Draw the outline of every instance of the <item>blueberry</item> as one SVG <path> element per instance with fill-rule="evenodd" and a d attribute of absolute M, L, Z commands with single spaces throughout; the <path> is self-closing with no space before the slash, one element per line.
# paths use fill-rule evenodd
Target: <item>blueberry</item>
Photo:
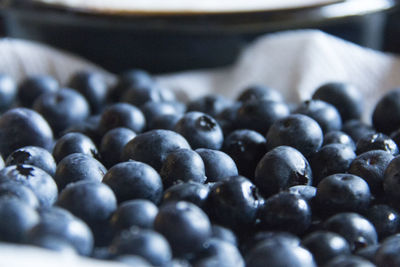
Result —
<path fill-rule="evenodd" d="M 0 111 L 4 111 L 11 107 L 14 103 L 17 93 L 17 89 L 16 82 L 9 76 L 5 74 L 0 74 Z"/>
<path fill-rule="evenodd" d="M 101 132 L 105 133 L 110 130 L 119 127 L 123 127 L 128 128 L 137 133 L 139 133 L 143 131 L 146 125 L 146 121 L 144 115 L 141 110 L 134 106 L 127 103 L 116 103 L 109 106 L 105 109 L 101 115 L 99 126 Z"/>
<path fill-rule="evenodd" d="M 164 192 L 163 199 L 163 203 L 170 201 L 179 201 L 181 200 L 193 203 L 200 207 L 204 205 L 207 199 L 209 192 L 209 187 L 203 184 L 191 181 L 183 183 L 179 183 L 170 187 Z"/>
<path fill-rule="evenodd" d="M 377 244 L 377 234 L 375 229 L 371 222 L 370 222 L 364 217 L 357 213 L 347 212 L 349 213 L 338 213 L 334 215 L 328 219 L 324 222 L 323 226 L 325 230 L 334 232 L 342 236 L 349 242 L 350 248 L 353 251 L 371 245 Z"/>
<path fill-rule="evenodd" d="M 169 153 L 162 165 L 160 172 L 161 177 L 165 186 L 168 187 L 180 181 L 183 182 L 191 181 L 203 183 L 207 180 L 206 173 L 204 163 L 200 155 L 194 151 L 190 149 L 179 149 L 170 153 Z"/>
<path fill-rule="evenodd" d="M 379 239 L 381 240 L 392 235 L 396 233 L 400 230 L 400 216 L 398 212 L 390 206 L 383 204 L 379 204 L 377 205 L 371 206 L 368 210 L 366 214 L 367 219 L 374 225 L 378 235 Z"/>
<path fill-rule="evenodd" d="M 37 212 L 30 206 L 24 202 L 18 199 L 14 198 L 0 198 L 0 217 L 2 218 L 0 221 L 0 240 L 7 242 L 22 243 L 25 239 L 28 231 L 39 222 L 39 216 Z"/>
<path fill-rule="evenodd" d="M 296 234 L 302 234 L 311 226 L 311 209 L 308 203 L 303 199 L 297 195 L 286 192 L 281 192 L 270 197 L 266 200 L 264 205 L 259 210 L 258 217 L 260 220 L 259 226 L 264 229 L 269 229 L 290 232 Z"/>
<path fill-rule="evenodd" d="M 215 266 L 224 266 L 229 267 L 231 266 L 244 267 L 245 263 L 243 258 L 237 247 L 230 243 L 219 239 L 211 238 L 203 244 L 203 249 L 199 251 L 196 255 L 195 263 L 195 267 L 198 263 L 203 262 L 208 259 L 212 259 L 220 263 Z"/>
<path fill-rule="evenodd" d="M 302 241 L 302 245 L 310 251 L 313 255 L 315 260 L 319 265 L 323 265 L 332 259 L 338 256 L 351 254 L 350 248 L 348 242 L 341 236 L 335 233 L 326 231 L 316 231 L 304 237 Z"/>
<path fill-rule="evenodd" d="M 94 158 L 99 158 L 99 153 L 96 146 L 90 138 L 83 134 L 79 133 L 71 132 L 73 133 L 68 133 L 64 135 L 59 139 L 57 141 L 54 146 L 52 155 L 57 162 L 59 162 L 67 156 L 75 153 L 79 153 L 87 155 Z"/>
<path fill-rule="evenodd" d="M 362 177 L 368 184 L 373 195 L 378 197 L 383 195 L 383 187 L 384 173 L 387 167 L 394 157 L 393 155 L 385 151 L 381 150 L 372 150 L 361 154 L 356 157 L 351 164 L 348 170 L 349 173 Z"/>
<path fill-rule="evenodd" d="M 126 144 L 133 139 L 137 134 L 131 130 L 127 128 L 122 127 L 118 127 L 108 131 L 103 137 L 101 141 L 100 148 L 100 152 L 102 163 L 108 168 L 120 162 L 120 156 Z"/>
<path fill-rule="evenodd" d="M 237 112 L 236 118 L 237 118 L 236 124 L 236 128 L 241 129 L 248 129 L 256 131 L 262 134 L 266 133 L 274 122 L 285 117 L 289 115 L 290 112 L 288 106 L 283 102 L 278 102 L 265 99 L 257 99 L 245 102 L 244 102 Z"/>
<path fill-rule="evenodd" d="M 53 207 L 41 211 L 41 215 L 40 222 L 28 231 L 26 242 L 30 244 L 38 244 L 43 238 L 55 238 L 58 240 L 63 240 L 72 246 L 80 255 L 89 256 L 92 252 L 94 244 L 93 235 L 89 227 L 82 221 L 74 216 L 66 210 L 57 207 Z"/>
<path fill-rule="evenodd" d="M 339 112 L 341 116 L 342 121 L 347 121 L 351 119 L 360 119 L 364 108 L 363 105 L 363 97 L 360 91 L 354 86 L 349 84 L 337 82 L 332 82 L 330 83 L 324 84 L 318 88 L 316 90 L 313 94 L 312 99 L 319 99 L 327 102 L 331 104 L 336 107 Z"/>
<path fill-rule="evenodd" d="M 283 242 L 279 242 L 267 240 L 256 245 L 250 252 L 245 255 L 246 261 L 246 266 L 251 267 L 262 267 L 266 266 L 273 267 L 279 267 L 283 266 L 288 267 L 296 267 L 300 266 L 305 267 L 313 267 L 317 266 L 314 260 L 312 255 L 309 251 L 305 249 L 300 246 L 296 246 Z"/>
<path fill-rule="evenodd" d="M 382 242 L 382 244 L 375 254 L 375 259 L 376 265 L 380 267 L 389 266 L 399 266 L 400 264 L 400 238 L 398 234 L 390 237 L 386 239 Z"/>
<path fill-rule="evenodd" d="M 115 165 L 104 175 L 103 182 L 109 186 L 114 192 L 119 203 L 125 201 L 133 199 L 147 199 L 157 204 L 161 200 L 163 192 L 163 186 L 161 178 L 157 172 L 149 165 L 138 161 L 129 161 L 127 162 L 123 162 Z"/>
<path fill-rule="evenodd" d="M 104 134 L 99 131 L 99 119 L 100 119 L 99 115 L 95 115 L 88 118 L 84 121 L 73 125 L 61 133 L 60 132 L 60 136 L 62 136 L 66 134 L 74 132 L 75 133 L 80 133 L 85 135 L 91 139 L 95 144 L 97 146 L 99 145 Z"/>
<path fill-rule="evenodd" d="M 398 129 L 400 125 L 400 116 L 398 115 L 400 111 L 400 89 L 396 88 L 384 94 L 379 100 L 376 104 L 372 116 L 372 122 L 377 131 L 387 134 L 389 134 Z"/>
<path fill-rule="evenodd" d="M 15 108 L 7 111 L 0 116 L 0 153 L 5 158 L 16 149 L 26 146 L 38 146 L 50 150 L 53 144 L 53 134 L 51 128 L 41 115 L 32 110 L 24 108 Z"/>
<path fill-rule="evenodd" d="M 104 78 L 100 73 L 85 71 L 81 71 L 74 74 L 71 78 L 68 83 L 68 87 L 76 90 L 82 94 L 87 100 L 90 106 L 91 110 L 93 114 L 99 113 L 102 109 L 106 101 L 107 91 L 107 87 L 106 82 Z"/>
<path fill-rule="evenodd" d="M 141 109 L 146 119 L 147 125 L 151 125 L 156 118 L 160 116 L 169 115 L 182 115 L 184 114 L 187 106 L 180 102 L 175 101 L 173 102 L 148 102 L 141 106 Z"/>
<path fill-rule="evenodd" d="M 266 140 L 262 134 L 252 130 L 243 129 L 239 130 L 236 130 L 232 132 L 225 138 L 222 150 L 230 156 L 235 162 L 237 166 L 239 173 L 240 174 L 246 177 L 253 178 L 254 174 L 257 164 L 265 154 L 267 152 L 266 147 Z"/>
<path fill-rule="evenodd" d="M 371 245 L 364 248 L 362 248 L 356 251 L 354 255 L 359 256 L 373 263 L 375 263 L 375 255 L 381 245 L 379 244 L 374 244 L 376 245 Z"/>
<path fill-rule="evenodd" d="M 34 110 L 41 114 L 47 121 L 50 125 L 54 133 L 58 135 L 72 125 L 82 122 L 89 116 L 90 112 L 89 105 L 84 97 L 80 93 L 68 88 L 64 88 L 53 92 L 43 94 L 36 99 L 33 105 Z"/>
<path fill-rule="evenodd" d="M 123 150 L 121 160 L 126 161 L 130 159 L 143 162 L 149 164 L 158 171 L 160 170 L 164 161 L 169 153 L 182 148 L 191 149 L 189 144 L 184 137 L 177 133 L 169 130 L 152 130 L 138 135 L 128 143 L 126 145 Z"/>
<path fill-rule="evenodd" d="M 75 247 L 67 241 L 59 237 L 57 237 L 50 235 L 45 235 L 41 236 L 37 236 L 33 239 L 29 240 L 29 245 L 31 245 L 42 248 L 58 252 L 59 253 L 74 255 L 77 253 Z"/>
<path fill-rule="evenodd" d="M 283 101 L 283 98 L 280 92 L 274 89 L 264 85 L 259 84 L 255 84 L 247 87 L 241 92 L 237 99 L 237 100 L 241 102 L 245 102 L 257 99 L 264 99 L 272 101 L 281 102 Z"/>
<path fill-rule="evenodd" d="M 201 112 L 207 114 L 212 117 L 216 117 L 220 112 L 231 104 L 231 101 L 220 95 L 214 94 L 206 95 L 193 100 L 188 103 L 187 108 L 190 113 L 190 111 L 194 111 Z"/>
<path fill-rule="evenodd" d="M 340 144 L 327 144 L 329 145 L 322 146 L 320 150 L 315 153 L 310 159 L 314 181 L 313 180 L 314 185 L 318 185 L 321 180 L 327 176 L 337 173 L 345 173 L 349 169 L 350 165 L 355 158 L 356 154 L 352 148 L 346 145 Z"/>
<path fill-rule="evenodd" d="M 368 184 L 360 177 L 352 174 L 337 173 L 326 177 L 317 185 L 317 193 L 315 199 L 316 203 L 321 214 L 332 214 L 340 212 L 361 212 L 366 211 L 371 200 L 371 196 Z"/>
<path fill-rule="evenodd" d="M 183 256 L 191 253 L 195 253 L 202 249 L 203 244 L 211 235 L 211 224 L 207 215 L 199 208 L 195 205 L 184 201 L 172 202 L 172 201 L 164 204 L 160 207 L 154 223 L 154 229 L 166 237 L 173 250 L 174 256 Z"/>
<path fill-rule="evenodd" d="M 33 191 L 38 199 L 41 206 L 50 206 L 56 201 L 58 193 L 57 186 L 52 177 L 41 169 L 31 165 L 13 165 L 0 170 L 0 184 L 5 182 L 14 181 L 19 184 L 25 185 Z"/>
<path fill-rule="evenodd" d="M 142 83 L 131 86 L 122 94 L 119 100 L 122 102 L 126 102 L 139 107 L 144 104 L 148 102 L 161 102 L 165 100 L 161 91 L 165 88 L 162 88 L 154 82 L 148 83 Z"/>
<path fill-rule="evenodd" d="M 353 255 L 342 255 L 334 258 L 325 265 L 323 266 L 330 267 L 340 267 L 344 266 L 363 267 L 374 267 L 375 265 L 367 260 L 361 257 Z"/>
<path fill-rule="evenodd" d="M 300 152 L 294 148 L 287 146 L 280 146 L 271 150 L 267 153 L 264 156 L 259 162 L 255 171 L 255 178 L 254 182 L 265 196 L 270 196 L 288 188 L 295 185 L 311 185 L 312 181 L 312 175 L 311 168 L 308 162 Z"/>
<path fill-rule="evenodd" d="M 359 154 L 369 151 L 374 150 L 383 150 L 388 152 L 396 156 L 399 152 L 397 145 L 391 138 L 384 134 L 380 133 L 375 133 L 373 134 L 367 134 L 363 136 L 357 141 L 356 146 L 356 153 Z"/>
<path fill-rule="evenodd" d="M 397 203 L 400 199 L 400 185 L 399 181 L 400 175 L 399 177 L 400 169 L 400 157 L 394 157 L 387 166 L 384 173 L 383 186 L 385 196 L 389 201 L 395 203 L 397 208 Z"/>
<path fill-rule="evenodd" d="M 157 206 L 152 202 L 148 200 L 142 199 L 136 199 L 121 203 L 115 212 L 110 219 L 110 223 L 115 232 L 121 232 L 122 230 L 126 230 L 133 226 L 136 226 L 142 228 L 152 229 L 153 227 L 154 220 L 158 212 Z"/>
<path fill-rule="evenodd" d="M 14 181 L 10 180 L 11 181 L 7 181 L 0 183 L 0 198 L 16 198 L 35 209 L 39 207 L 39 201 L 35 194 L 29 187 Z"/>
<path fill-rule="evenodd" d="M 142 257 L 150 263 L 156 266 L 164 266 L 171 261 L 172 257 L 171 249 L 167 240 L 160 234 L 154 231 L 137 228 L 134 227 L 130 229 L 122 232 L 114 238 L 109 248 L 112 254 L 119 255 L 137 255 Z"/>
<path fill-rule="evenodd" d="M 207 212 L 215 222 L 238 231 L 243 230 L 248 230 L 247 227 L 250 227 L 255 224 L 258 209 L 263 200 L 259 195 L 256 186 L 243 176 L 234 176 L 230 178 L 217 183 L 216 185 L 212 187 L 207 200 L 206 207 Z"/>
<path fill-rule="evenodd" d="M 317 151 L 321 147 L 323 139 L 323 134 L 321 129 L 317 122 L 308 116 L 299 114 L 293 114 L 295 115 L 290 115 L 273 123 L 266 135 L 267 143 L 267 149 L 270 150 L 276 147 L 285 145 L 294 147 L 302 153 L 306 157 L 308 157 Z"/>
<path fill-rule="evenodd" d="M 109 219 L 115 211 L 117 207 L 117 200 L 112 190 L 106 185 L 102 183 L 84 180 L 69 184 L 64 190 L 62 190 L 56 204 L 58 206 L 66 209 L 79 218 L 86 222 L 94 233 L 96 244 L 101 245 L 108 244 L 111 234 L 111 230 L 108 225 Z"/>
<path fill-rule="evenodd" d="M 59 84 L 57 80 L 55 80 L 52 76 L 46 75 L 36 75 L 25 78 L 19 85 L 18 88 L 18 99 L 21 105 L 27 107 L 31 107 L 36 99 L 40 96 L 47 93 L 52 93 L 56 92 L 59 88 Z"/>
<path fill-rule="evenodd" d="M 352 139 L 355 143 L 356 142 L 362 137 L 365 135 L 372 134 L 376 133 L 376 132 L 372 126 L 360 120 L 353 119 L 355 120 L 350 120 L 344 123 L 342 127 L 342 131 L 349 135 Z"/>
<path fill-rule="evenodd" d="M 222 147 L 223 139 L 223 134 L 221 129 L 219 125 L 215 119 L 204 113 L 200 112 L 193 111 L 187 113 L 179 120 L 175 126 L 174 130 L 178 133 L 185 137 L 193 149 L 202 148 L 216 149 L 217 150 Z"/>
<path fill-rule="evenodd" d="M 295 109 L 293 113 L 297 113 L 306 115 L 312 118 L 317 121 L 320 126 L 322 130 L 325 134 L 331 131 L 337 131 L 341 129 L 342 125 L 342 120 L 340 115 L 336 107 L 324 101 L 316 99 L 308 100 L 303 102 Z"/>
<path fill-rule="evenodd" d="M 297 186 L 292 186 L 287 189 L 287 191 L 293 194 L 297 194 L 297 195 L 310 203 L 312 202 L 315 197 L 317 192 L 317 188 L 313 186 L 309 185 L 295 185 Z"/>
<path fill-rule="evenodd" d="M 166 115 L 162 115 L 155 117 L 150 123 L 149 121 L 148 129 L 151 130 L 159 129 L 172 130 L 174 129 L 177 122 L 181 119 L 183 115 L 181 114 L 164 114 Z"/>
<path fill-rule="evenodd" d="M 341 131 L 330 131 L 324 135 L 323 142 L 322 146 L 329 144 L 342 144 L 348 146 L 353 150 L 355 151 L 356 147 L 354 142 L 351 137 L 347 134 Z"/>
<path fill-rule="evenodd" d="M 117 102 L 124 93 L 127 90 L 131 87 L 139 86 L 143 84 L 144 85 L 149 83 L 153 83 L 153 79 L 150 75 L 150 74 L 143 70 L 137 69 L 133 69 L 125 72 L 119 75 L 116 84 L 109 89 L 107 97 L 108 101 L 112 103 Z"/>
<path fill-rule="evenodd" d="M 238 246 L 238 240 L 236 236 L 233 231 L 225 227 L 218 225 L 214 224 L 213 226 L 212 224 L 212 238 L 217 239 L 224 240 L 222 241 L 228 242 L 235 246 Z"/>
<path fill-rule="evenodd" d="M 52 176 L 54 176 L 56 168 L 56 164 L 54 159 L 50 152 L 43 148 L 34 146 L 27 146 L 18 149 L 13 152 L 7 157 L 6 162 L 6 166 L 16 165 L 21 164 L 25 164 L 32 165 L 36 167 L 40 168 Z"/>
<path fill-rule="evenodd" d="M 200 148 L 195 150 L 201 157 L 204 163 L 205 167 L 205 173 L 207 177 L 207 182 L 215 182 L 220 181 L 226 179 L 231 176 L 238 176 L 238 170 L 236 165 L 232 158 L 224 152 L 216 150 L 203 148 Z"/>
<path fill-rule="evenodd" d="M 219 113 L 215 117 L 221 128 L 224 134 L 224 136 L 226 136 L 236 129 L 237 125 L 236 126 L 237 117 L 237 113 L 241 106 L 241 102 L 235 102 L 225 108 Z"/>
<path fill-rule="evenodd" d="M 75 153 L 67 156 L 62 160 L 61 160 L 57 166 L 54 178 L 57 184 L 60 191 L 69 183 L 76 182 L 81 180 L 90 181 L 95 181 L 100 182 L 107 171 L 105 167 L 98 161 L 92 157 L 81 153 Z"/>
<path fill-rule="evenodd" d="M 244 240 L 241 245 L 241 249 L 245 255 L 260 243 L 269 242 L 273 242 L 286 244 L 293 247 L 300 246 L 301 242 L 300 238 L 294 234 L 284 231 L 274 231 L 259 231 L 255 233 L 248 236 L 244 237 Z"/>

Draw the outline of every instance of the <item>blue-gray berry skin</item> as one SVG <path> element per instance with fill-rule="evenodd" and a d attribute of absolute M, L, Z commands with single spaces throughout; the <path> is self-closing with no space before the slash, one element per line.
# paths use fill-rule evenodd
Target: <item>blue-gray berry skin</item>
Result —
<path fill-rule="evenodd" d="M 368 184 L 370 188 L 372 194 L 376 197 L 381 197 L 384 192 L 383 188 L 384 174 L 386 169 L 389 164 L 394 158 L 392 154 L 383 150 L 372 150 L 367 152 L 366 152 L 359 155 L 353 160 L 348 170 L 349 173 L 356 175 L 363 178 Z"/>
<path fill-rule="evenodd" d="M 122 161 L 134 160 L 143 162 L 148 164 L 154 168 L 158 171 L 160 170 L 164 161 L 169 153 L 176 150 L 183 148 L 189 149 L 191 148 L 189 144 L 185 138 L 181 135 L 175 132 L 168 130 L 152 130 L 138 135 L 133 139 L 125 145 L 121 157 Z"/>
<path fill-rule="evenodd" d="M 371 193 L 368 184 L 360 177 L 350 174 L 338 173 L 326 177 L 318 184 L 316 198 L 315 197 L 316 204 L 320 213 L 330 215 L 341 212 L 359 212 L 361 213 L 366 211 L 371 201 Z"/>
<path fill-rule="evenodd" d="M 349 242 L 350 248 L 353 251 L 371 245 L 377 244 L 378 238 L 376 231 L 372 223 L 360 214 L 352 212 L 345 212 L 343 213 L 338 213 L 327 219 L 323 224 L 323 228 L 328 231 L 331 231 L 337 233 L 345 238 Z"/>
<path fill-rule="evenodd" d="M 40 168 L 30 165 L 25 165 L 13 165 L 5 168 L 0 171 L 0 184 L 6 182 L 12 181 L 22 185 L 24 185 L 31 189 L 38 199 L 40 206 L 47 207 L 53 205 L 57 199 L 58 193 L 58 189 L 57 185 L 51 176 Z"/>
<path fill-rule="evenodd" d="M 308 116 L 300 114 L 294 114 L 288 116 L 273 123 L 266 135 L 267 143 L 267 149 L 270 150 L 278 146 L 284 146 L 284 145 L 293 147 L 300 151 L 305 157 L 309 157 L 321 147 L 323 140 L 323 132 L 317 122 Z"/>
<path fill-rule="evenodd" d="M 222 147 L 223 141 L 223 133 L 221 128 L 216 120 L 212 117 L 202 112 L 193 111 L 185 114 L 176 124 L 174 130 L 175 131 L 185 137 L 188 142 L 193 149 L 202 148 L 206 148 L 218 150 Z"/>
<path fill-rule="evenodd" d="M 318 122 L 324 134 L 333 131 L 339 131 L 342 127 L 342 120 L 337 108 L 327 102 L 320 100 L 314 99 L 312 100 L 307 100 L 301 103 L 292 113 L 296 113 L 303 114 L 309 116 Z"/>
<path fill-rule="evenodd" d="M 356 87 L 352 85 L 347 83 L 335 82 L 332 82 L 321 85 L 313 94 L 311 99 L 317 99 L 325 101 L 331 104 L 336 107 L 340 114 L 342 121 L 347 121 L 353 119 L 361 119 L 364 110 L 363 101 L 363 97 L 360 91 Z"/>
<path fill-rule="evenodd" d="M 246 266 L 255 267 L 269 266 L 274 267 L 284 266 L 291 267 L 301 266 L 308 267 L 316 267 L 317 265 L 311 253 L 306 249 L 300 246 L 294 246 L 283 242 L 271 241 L 267 240 L 259 243 L 250 251 L 246 254 Z"/>
<path fill-rule="evenodd" d="M 232 176 L 238 176 L 238 170 L 236 165 L 233 159 L 227 154 L 221 151 L 217 150 L 202 148 L 200 148 L 195 150 L 201 157 L 204 163 L 205 167 L 205 173 L 207 177 L 207 182 L 216 182 L 221 181 L 227 179 Z"/>
<path fill-rule="evenodd" d="M 24 108 L 15 108 L 7 111 L 0 116 L 0 153 L 5 158 L 15 150 L 25 146 L 37 146 L 42 147 L 48 150 L 51 150 L 53 143 L 53 133 L 47 121 L 38 113 L 30 109 Z"/>
<path fill-rule="evenodd" d="M 183 256 L 195 253 L 202 249 L 204 243 L 211 235 L 211 223 L 207 215 L 200 208 L 193 204 L 185 201 L 171 201 L 160 206 L 159 212 L 156 217 L 154 223 L 154 229 L 163 235 L 168 241 L 173 251 L 174 255 L 179 256 Z"/>
<path fill-rule="evenodd" d="M 296 149 L 288 146 L 279 146 L 266 153 L 262 159 L 259 162 L 255 170 L 255 177 L 254 182 L 260 190 L 263 195 L 268 197 L 279 192 L 279 191 L 287 189 L 292 186 L 299 185 L 311 185 L 313 176 L 310 165 L 306 158 Z"/>
<path fill-rule="evenodd" d="M 114 192 L 119 203 L 125 201 L 135 199 L 146 199 L 158 204 L 162 198 L 163 190 L 163 184 L 160 175 L 149 165 L 141 162 L 133 161 L 127 161 L 129 162 L 124 162 L 114 165 L 104 176 L 102 180 L 103 183 L 108 185 Z"/>
<path fill-rule="evenodd" d="M 56 168 L 56 163 L 51 153 L 47 150 L 43 148 L 34 146 L 27 146 L 16 150 L 8 156 L 5 163 L 7 167 L 8 166 L 22 164 L 26 164 L 35 166 L 42 169 L 49 174 L 54 177 L 55 172 Z"/>

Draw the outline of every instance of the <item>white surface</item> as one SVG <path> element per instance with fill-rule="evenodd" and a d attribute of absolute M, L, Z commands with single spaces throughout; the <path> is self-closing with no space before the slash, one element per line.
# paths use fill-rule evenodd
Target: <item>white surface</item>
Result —
<path fill-rule="evenodd" d="M 376 51 L 359 46 L 316 30 L 299 30 L 267 35 L 258 39 L 246 48 L 233 66 L 221 69 L 192 71 L 160 76 L 156 78 L 162 85 L 170 87 L 188 98 L 192 98 L 213 92 L 234 98 L 246 86 L 256 83 L 264 84 L 280 90 L 288 102 L 297 102 L 310 98 L 315 89 L 321 84 L 332 81 L 340 81 L 352 83 L 362 92 L 365 98 L 365 120 L 368 121 L 373 108 L 377 100 L 387 91 L 400 86 L 400 57 Z M 91 69 L 103 72 L 111 82 L 115 76 L 104 71 L 87 61 L 55 49 L 39 44 L 20 40 L 4 39 L 0 41 L 0 72 L 8 73 L 19 81 L 28 75 L 46 73 L 54 75 L 63 85 L 76 70 Z"/>
<path fill-rule="evenodd" d="M 107 1 L 101 0 L 36 0 L 34 1 L 87 10 L 94 10 L 106 12 L 116 12 L 120 13 L 139 12 L 202 12 L 212 13 L 253 11 L 268 10 L 272 10 L 292 8 L 299 8 L 336 2 L 340 2 L 336 0 L 252 0 L 248 1 L 244 0 L 162 0 L 111 0 Z"/>

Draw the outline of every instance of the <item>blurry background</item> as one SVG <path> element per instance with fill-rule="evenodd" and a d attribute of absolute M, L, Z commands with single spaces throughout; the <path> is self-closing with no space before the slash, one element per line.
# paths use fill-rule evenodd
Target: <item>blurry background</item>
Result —
<path fill-rule="evenodd" d="M 234 62 L 242 48 L 260 35 L 286 30 L 307 28 L 318 29 L 361 45 L 379 50 L 400 53 L 400 21 L 399 0 L 363 0 L 319 1 L 316 5 L 289 7 L 270 10 L 266 9 L 241 12 L 234 12 L 162 13 L 153 13 L 127 12 L 123 14 L 102 12 L 85 9 L 67 8 L 29 0 L 1 0 L 1 35 L 40 41 L 78 54 L 114 72 L 118 72 L 131 68 L 142 68 L 154 73 L 162 73 L 183 70 L 224 66 Z"/>

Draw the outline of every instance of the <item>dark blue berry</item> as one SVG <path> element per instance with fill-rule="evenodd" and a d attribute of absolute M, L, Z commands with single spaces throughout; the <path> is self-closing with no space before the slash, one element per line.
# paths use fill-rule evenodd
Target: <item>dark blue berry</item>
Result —
<path fill-rule="evenodd" d="M 225 153 L 221 151 L 210 149 L 200 148 L 195 150 L 201 157 L 204 163 L 205 167 L 205 173 L 207 177 L 207 182 L 217 182 L 226 179 L 229 177 L 238 175 L 238 170 L 235 163 L 231 157 Z"/>
<path fill-rule="evenodd" d="M 50 150 L 53 144 L 53 134 L 51 128 L 42 116 L 36 112 L 32 110 L 24 108 L 15 108 L 7 111 L 0 116 L 0 153 L 5 158 L 15 150 L 25 146 L 38 146 Z"/>
<path fill-rule="evenodd" d="M 90 138 L 83 134 L 75 132 L 71 132 L 73 133 L 68 133 L 59 138 L 55 144 L 53 150 L 52 154 L 57 163 L 59 162 L 67 156 L 75 153 L 79 153 L 87 155 L 94 158 L 99 158 L 99 153 L 96 146 Z"/>
<path fill-rule="evenodd" d="M 191 203 L 183 201 L 173 202 L 172 201 L 164 204 L 160 207 L 154 223 L 154 229 L 166 237 L 173 250 L 174 256 L 182 256 L 196 252 L 202 249 L 204 243 L 211 235 L 211 224 L 207 215 L 197 206 Z"/>
<path fill-rule="evenodd" d="M 134 199 L 147 199 L 157 204 L 161 200 L 163 192 L 163 186 L 161 178 L 157 172 L 149 165 L 138 161 L 127 161 L 129 162 L 124 162 L 114 165 L 104 176 L 102 181 L 110 187 L 114 192 L 117 198 L 118 202 L 121 202 Z"/>
<path fill-rule="evenodd" d="M 168 187 L 178 182 L 185 182 L 192 181 L 201 183 L 205 182 L 207 178 L 204 163 L 200 155 L 194 151 L 190 149 L 178 149 L 169 153 L 162 165 L 160 172 L 161 177 L 165 186 Z"/>
<path fill-rule="evenodd" d="M 105 167 L 98 161 L 92 157 L 81 153 L 75 153 L 67 156 L 62 160 L 61 160 L 57 166 L 54 178 L 57 184 L 60 191 L 69 183 L 75 182 L 83 180 L 88 181 L 94 181 L 98 182 L 102 181 L 103 177 L 107 171 Z"/>
<path fill-rule="evenodd" d="M 297 234 L 302 234 L 311 226 L 311 209 L 308 203 L 303 199 L 297 195 L 286 192 L 282 192 L 272 196 L 266 200 L 264 205 L 259 209 L 258 217 L 260 220 L 259 226 L 264 229 L 270 229 L 280 231 L 285 231 Z"/>
<path fill-rule="evenodd" d="M 391 138 L 384 134 L 380 133 L 375 133 L 373 134 L 367 134 L 363 136 L 357 141 L 356 146 L 356 152 L 358 155 L 368 151 L 375 150 L 383 150 L 388 152 L 396 156 L 399 152 L 399 150 L 396 143 Z"/>
<path fill-rule="evenodd" d="M 127 103 L 116 103 L 109 106 L 105 109 L 101 115 L 99 126 L 101 132 L 105 133 L 110 130 L 119 127 L 124 127 L 130 129 L 135 132 L 139 133 L 143 131 L 146 125 L 146 120 L 142 111 L 138 108 L 134 106 Z"/>
<path fill-rule="evenodd" d="M 33 75 L 35 76 L 30 76 L 26 78 L 19 84 L 18 89 L 18 99 L 21 105 L 27 107 L 31 107 L 36 99 L 40 96 L 47 93 L 52 93 L 56 92 L 59 88 L 59 84 L 57 80 L 55 80 L 52 76 L 46 75 Z"/>
<path fill-rule="evenodd" d="M 230 156 L 235 162 L 237 167 L 240 174 L 246 177 L 253 178 L 257 164 L 265 154 L 267 152 L 266 145 L 266 140 L 264 136 L 257 132 L 252 130 L 243 129 L 241 130 L 236 130 L 232 132 L 225 138 L 222 150 Z"/>
<path fill-rule="evenodd" d="M 207 199 L 209 192 L 209 187 L 203 184 L 191 181 L 183 183 L 179 183 L 170 187 L 164 192 L 163 199 L 163 203 L 170 201 L 179 201 L 181 200 L 193 203 L 200 207 L 204 205 Z"/>
<path fill-rule="evenodd" d="M 17 89 L 16 82 L 9 76 L 5 74 L 0 74 L 0 111 L 4 111 L 11 107 L 14 103 L 17 93 Z"/>
<path fill-rule="evenodd" d="M 283 98 L 280 92 L 274 89 L 264 85 L 259 84 L 255 84 L 247 87 L 241 92 L 237 99 L 238 101 L 243 102 L 249 101 L 257 99 L 264 99 L 272 101 L 281 102 L 283 101 Z"/>
<path fill-rule="evenodd" d="M 52 176 L 54 176 L 56 168 L 56 164 L 54 159 L 50 152 L 44 148 L 33 146 L 27 146 L 16 150 L 7 157 L 5 165 L 8 166 L 22 164 L 26 164 L 35 166 L 43 170 Z"/>
<path fill-rule="evenodd" d="M 35 101 L 33 105 L 34 110 L 41 114 L 44 117 L 51 127 L 55 135 L 59 135 L 61 132 L 74 125 L 82 122 L 89 116 L 90 112 L 89 105 L 84 97 L 80 93 L 68 88 L 64 88 L 53 92 L 49 92 L 38 97 Z"/>
<path fill-rule="evenodd" d="M 121 160 L 126 161 L 130 159 L 143 162 L 149 164 L 158 171 L 160 170 L 164 161 L 169 153 L 182 148 L 191 149 L 189 144 L 184 137 L 177 133 L 169 130 L 152 130 L 138 135 L 128 143 L 126 145 L 123 150 Z"/>
<path fill-rule="evenodd" d="M 284 145 L 293 147 L 300 151 L 305 157 L 308 157 L 317 151 L 321 147 L 323 139 L 323 134 L 321 129 L 317 122 L 308 116 L 300 114 L 293 114 L 295 115 L 290 115 L 273 123 L 266 135 L 267 143 L 267 149 L 270 150 L 278 146 L 282 146 Z"/>
<path fill-rule="evenodd" d="M 311 185 L 312 181 L 312 175 L 311 168 L 306 158 L 296 149 L 288 146 L 280 146 L 271 150 L 267 153 L 264 156 L 259 162 L 256 168 L 254 181 L 264 196 L 270 196 L 295 185 Z"/>
<path fill-rule="evenodd" d="M 360 91 L 354 86 L 350 84 L 337 82 L 332 82 L 324 84 L 318 88 L 316 90 L 313 94 L 312 99 L 319 99 L 327 102 L 331 104 L 336 107 L 339 112 L 341 116 L 342 121 L 347 121 L 351 119 L 360 119 L 362 115 L 364 109 L 363 104 L 363 97 Z"/>
<path fill-rule="evenodd" d="M 217 150 L 221 148 L 223 143 L 223 134 L 221 129 L 219 125 L 215 119 L 205 113 L 193 111 L 187 113 L 179 120 L 175 126 L 174 130 L 178 133 L 185 137 L 193 149 L 202 148 L 216 149 Z"/>

